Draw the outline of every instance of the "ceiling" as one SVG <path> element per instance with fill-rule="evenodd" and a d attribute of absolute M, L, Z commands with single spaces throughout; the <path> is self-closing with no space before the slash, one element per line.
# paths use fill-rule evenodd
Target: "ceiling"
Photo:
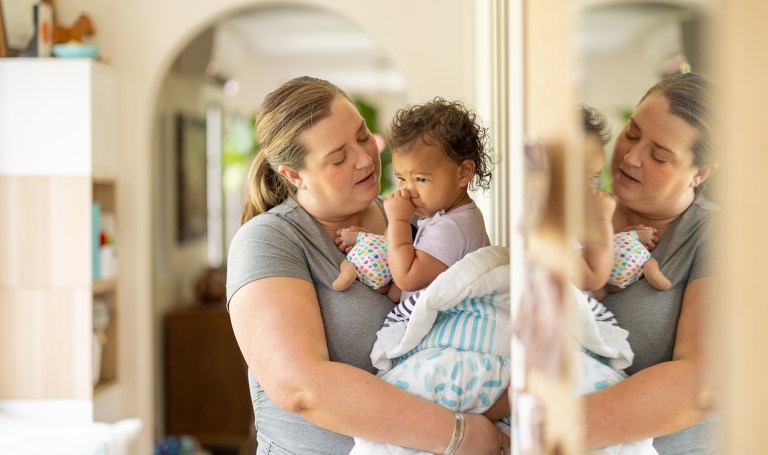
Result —
<path fill-rule="evenodd" d="M 335 13 L 316 8 L 281 6 L 245 12 L 219 22 L 214 28 L 212 59 L 218 62 L 224 72 L 237 75 L 249 62 L 261 62 L 269 65 L 271 72 L 281 73 L 276 77 L 283 79 L 308 74 L 334 81 L 348 91 L 404 91 L 405 79 L 372 36 L 360 27 Z"/>
<path fill-rule="evenodd" d="M 404 92 L 406 85 L 405 77 L 373 37 L 358 25 L 336 13 L 317 8 L 296 5 L 260 8 L 242 12 L 220 21 L 190 44 L 189 49 L 198 49 L 196 72 L 210 61 L 215 62 L 224 78 L 253 78 L 254 66 L 267 67 L 275 79 L 284 80 L 300 75 L 310 74 L 333 81 L 349 92 Z M 576 28 L 575 50 L 582 57 L 617 52 L 630 48 L 655 33 L 656 47 L 680 46 L 679 27 L 670 26 L 690 19 L 692 13 L 679 7 L 645 2 L 637 3 L 604 4 L 584 9 Z"/>

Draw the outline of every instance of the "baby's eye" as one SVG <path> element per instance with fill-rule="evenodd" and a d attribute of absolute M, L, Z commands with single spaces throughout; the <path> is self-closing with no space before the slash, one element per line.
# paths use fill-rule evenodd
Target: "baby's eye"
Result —
<path fill-rule="evenodd" d="M 418 183 L 423 183 L 427 182 L 427 179 L 422 177 L 417 177 L 416 180 Z"/>

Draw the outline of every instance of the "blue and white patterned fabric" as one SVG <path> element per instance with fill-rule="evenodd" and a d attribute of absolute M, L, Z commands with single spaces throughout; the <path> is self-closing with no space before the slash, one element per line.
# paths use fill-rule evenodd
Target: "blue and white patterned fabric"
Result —
<path fill-rule="evenodd" d="M 602 304 L 571 285 L 571 289 L 574 296 L 575 308 L 572 315 L 574 321 L 572 334 L 576 343 L 576 367 L 575 378 L 577 382 L 577 392 L 580 396 L 587 395 L 622 381 L 626 377 L 622 370 L 631 365 L 634 355 L 627 340 L 628 332 L 617 325 L 615 318 Z M 630 443 L 622 444 L 591 450 L 590 455 L 658 455 L 652 444 L 653 440 L 649 438 Z"/>
<path fill-rule="evenodd" d="M 467 255 L 435 279 L 421 294 L 408 323 L 400 322 L 381 328 L 370 357 L 383 379 L 405 390 L 459 412 L 483 413 L 496 401 L 508 387 L 510 379 L 510 312 L 509 293 L 510 277 L 508 248 L 491 246 L 483 248 Z M 424 452 L 355 438 L 356 445 L 350 454 L 423 454 Z"/>

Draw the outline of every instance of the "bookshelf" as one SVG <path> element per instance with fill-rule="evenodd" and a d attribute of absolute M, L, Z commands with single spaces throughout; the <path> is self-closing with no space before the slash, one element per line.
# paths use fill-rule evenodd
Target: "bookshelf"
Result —
<path fill-rule="evenodd" d="M 105 409 L 100 403 L 117 407 L 120 382 L 118 321 L 120 313 L 119 288 L 119 208 L 117 204 L 118 182 L 116 168 L 115 78 L 111 67 L 86 59 L 0 59 L 0 169 L 0 251 L 0 331 L 3 335 L 0 358 L 0 402 L 33 403 L 38 408 L 45 409 L 45 402 L 68 403 L 86 420 L 99 420 L 100 416 L 118 414 L 115 409 Z M 112 394 L 110 400 L 99 400 L 101 394 Z"/>

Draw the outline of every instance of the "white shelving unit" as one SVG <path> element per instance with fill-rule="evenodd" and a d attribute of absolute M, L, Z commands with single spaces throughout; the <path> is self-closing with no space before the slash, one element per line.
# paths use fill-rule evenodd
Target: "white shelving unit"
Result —
<path fill-rule="evenodd" d="M 116 160 L 115 77 L 111 68 L 90 59 L 0 59 L 0 214 L 0 331 L 3 337 L 0 350 L 0 406 L 28 407 L 45 413 L 47 405 L 71 407 L 69 415 L 81 416 L 86 420 L 101 420 L 100 416 L 114 416 L 119 405 L 118 334 L 116 328 L 120 313 L 118 297 L 119 276 L 102 281 L 94 270 L 99 264 L 94 260 L 93 207 L 97 202 L 101 213 L 111 213 L 118 225 Z M 93 303 L 96 298 L 106 302 L 111 314 L 110 322 L 99 338 L 101 355 L 94 359 Z"/>

